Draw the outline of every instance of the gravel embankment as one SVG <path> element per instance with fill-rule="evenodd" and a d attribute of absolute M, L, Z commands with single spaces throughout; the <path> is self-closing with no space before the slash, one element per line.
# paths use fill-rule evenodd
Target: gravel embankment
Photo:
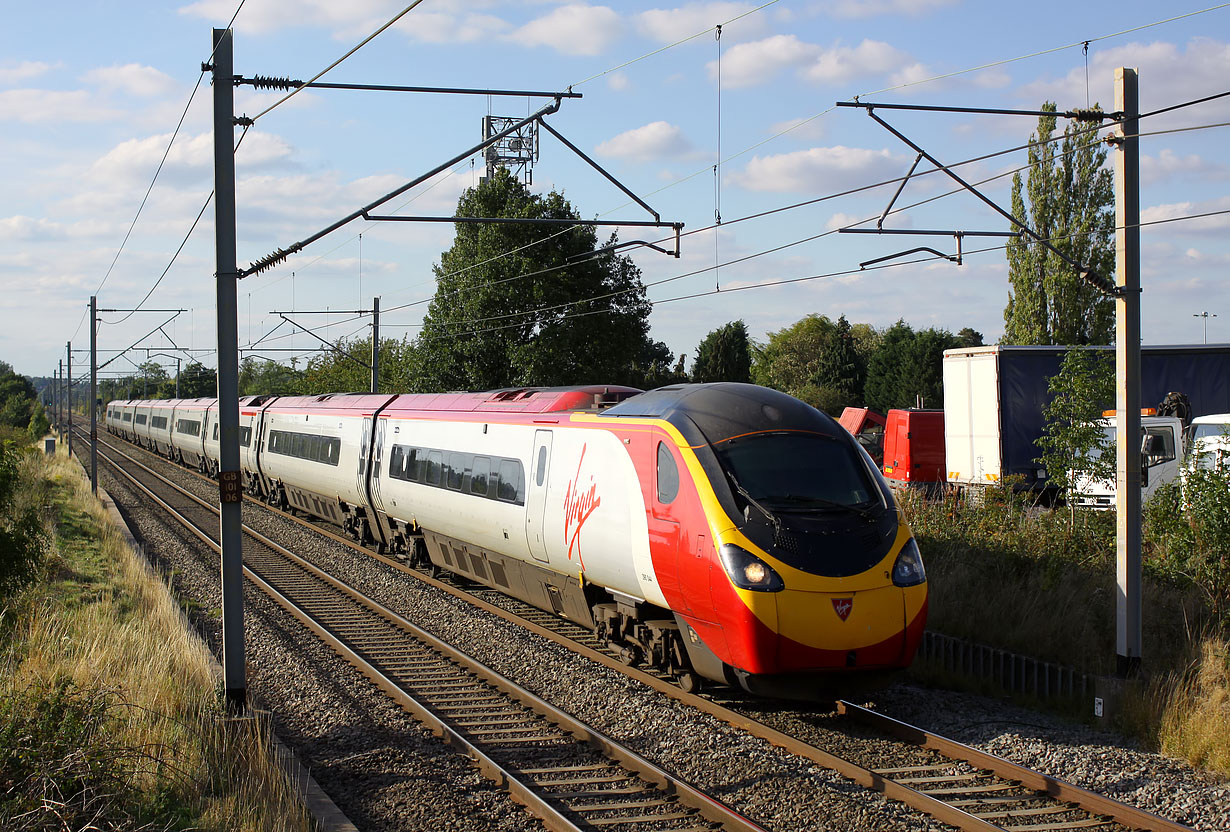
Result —
<path fill-rule="evenodd" d="M 708 791 L 775 832 L 824 829 L 938 829 L 940 825 L 826 770 L 781 751 L 529 633 L 511 630 L 506 623 L 272 514 L 245 505 L 244 522 L 312 560 L 408 618 L 685 779 Z M 370 690 L 354 671 L 315 640 L 296 634 L 286 616 L 252 589 L 248 590 L 250 687 L 275 714 L 276 730 L 310 766 L 324 788 L 364 831 L 391 828 L 521 829 L 537 826 L 524 812 L 474 774 L 467 763 Z M 1201 829 L 1230 829 L 1230 788 L 1172 760 L 1139 752 L 1104 734 L 985 698 L 897 685 L 874 697 L 884 712 Z M 183 554 L 184 544 L 141 509 L 126 509 L 157 554 L 175 565 L 178 589 L 209 610 L 218 608 L 216 560 Z M 827 714 L 772 707 L 757 715 L 839 754 L 870 760 L 877 758 L 878 744 L 826 729 Z M 213 497 L 216 487 L 181 472 L 174 478 L 196 494 Z M 133 505 L 124 488 L 106 484 L 122 507 Z"/>

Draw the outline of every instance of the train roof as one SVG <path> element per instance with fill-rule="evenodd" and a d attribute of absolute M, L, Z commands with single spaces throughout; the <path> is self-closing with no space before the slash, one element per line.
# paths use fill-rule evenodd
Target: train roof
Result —
<path fill-rule="evenodd" d="M 644 394 L 640 389 L 615 385 L 584 385 L 580 386 L 508 388 L 477 393 L 402 394 L 383 413 L 390 414 L 427 411 L 526 413 L 530 414 L 585 409 L 616 403 Z"/>
<path fill-rule="evenodd" d="M 682 384 L 659 388 L 629 399 L 600 413 L 603 418 L 640 417 L 662 418 L 678 428 L 689 443 L 698 444 L 703 441 L 713 444 L 754 432 L 798 430 L 837 436 L 845 432 L 835 420 L 798 399 L 779 391 L 751 384 L 719 382 L 704 384 Z"/>

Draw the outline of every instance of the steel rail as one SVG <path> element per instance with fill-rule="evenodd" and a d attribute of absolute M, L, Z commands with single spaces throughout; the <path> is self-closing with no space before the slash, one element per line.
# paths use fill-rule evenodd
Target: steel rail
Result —
<path fill-rule="evenodd" d="M 641 779 L 653 785 L 705 819 L 733 832 L 768 832 L 759 825 L 539 697 L 337 579 L 263 535 L 245 526 L 243 533 L 320 582 L 448 658 L 481 680 Z M 247 564 L 243 572 L 256 585 L 433 732 L 474 760 L 484 776 L 501 786 L 552 829 L 571 832 L 591 828 L 588 821 L 577 825 L 541 796 L 524 773 L 505 767 L 438 715 L 431 706 L 407 692 L 405 688 L 296 602 Z M 106 461 L 210 548 L 220 552 L 220 546 L 198 523 L 170 504 L 108 455 Z M 200 508 L 216 513 L 214 506 L 172 482 L 127 453 L 109 447 L 109 452 L 124 457 Z M 652 822 L 656 816 L 648 813 L 641 822 Z"/>
<path fill-rule="evenodd" d="M 895 736 L 906 742 L 933 750 L 949 758 L 958 759 L 1007 779 L 1013 780 L 1058 800 L 1074 804 L 1089 812 L 1110 817 L 1130 828 L 1163 832 L 1190 832 L 1190 828 L 1141 809 L 1127 805 L 1063 780 L 1025 767 L 1000 757 L 846 701 L 838 701 L 838 712 Z"/>
<path fill-rule="evenodd" d="M 491 603 L 473 593 L 430 576 L 388 556 L 377 553 L 332 530 L 270 506 L 249 496 L 253 503 L 314 532 L 375 559 L 407 575 L 600 664 L 624 674 L 672 698 L 787 751 L 836 772 L 866 788 L 872 789 L 959 829 L 984 831 L 1008 829 L 964 808 L 977 806 L 976 801 L 963 801 L 958 794 L 946 795 L 964 805 L 955 805 L 892 777 L 889 769 L 874 770 L 841 758 L 704 696 L 683 691 L 669 679 L 625 664 L 615 657 L 513 611 Z M 990 772 L 1035 794 L 1018 796 L 1016 800 L 1045 799 L 1070 803 L 1093 815 L 1109 817 L 1128 827 L 1163 832 L 1191 832 L 1191 828 L 1077 786 L 872 711 L 841 701 L 837 710 L 853 719 L 862 719 L 912 745 L 924 747 L 940 755 Z M 590 633 L 578 624 L 543 613 L 536 616 L 539 620 Z M 1076 827 L 1060 822 L 1035 828 L 1059 829 Z M 522 602 L 500 595 L 521 607 Z M 1079 822 L 1082 828 L 1096 821 Z"/>

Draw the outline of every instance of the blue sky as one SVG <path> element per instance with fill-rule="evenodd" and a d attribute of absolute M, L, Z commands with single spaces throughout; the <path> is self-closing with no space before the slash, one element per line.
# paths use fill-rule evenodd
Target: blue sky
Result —
<path fill-rule="evenodd" d="M 841 225 L 876 218 L 892 198 L 896 183 L 747 220 L 742 218 L 902 176 L 915 154 L 858 110 L 833 107 L 840 100 L 1035 109 L 1049 99 L 1065 110 L 1098 102 L 1111 109 L 1115 67 L 1138 68 L 1143 112 L 1230 90 L 1230 8 L 1198 3 L 1015 3 L 932 0 L 604 5 L 546 0 L 424 1 L 321 80 L 453 87 L 576 90 L 549 122 L 670 221 L 686 225 L 680 259 L 643 249 L 633 252 L 654 301 L 652 336 L 691 356 L 707 331 L 741 317 L 758 340 L 812 312 L 886 327 L 901 317 L 916 327 L 973 328 L 998 339 L 1008 288 L 1002 240 L 966 240 L 964 266 L 937 260 L 857 274 L 858 263 L 922 244 L 952 253 L 953 239 L 826 234 Z M 9 10 L 0 38 L 0 283 L 0 357 L 28 375 L 50 374 L 71 338 L 75 348 L 89 346 L 84 307 L 96 291 L 102 308 L 133 308 L 187 243 L 144 306 L 189 309 L 142 343 L 161 353 L 176 343 L 214 364 L 213 207 L 187 235 L 213 184 L 209 78 L 204 77 L 139 219 L 133 219 L 210 52 L 210 29 L 230 21 L 239 0 L 184 3 L 26 3 Z M 517 98 L 309 90 L 258 119 L 236 154 L 240 265 L 303 238 L 479 142 L 482 116 L 523 116 L 543 103 Z M 363 332 L 364 321 L 345 313 L 382 298 L 382 335 L 414 335 L 434 286 L 431 267 L 452 241 L 451 224 L 352 223 L 239 288 L 241 343 L 309 351 L 316 342 L 305 334 L 284 338 L 271 311 L 332 310 L 296 319 L 330 339 Z M 1189 343 L 1230 341 L 1230 213 L 1142 228 L 1143 332 L 1146 344 Z M 394 16 L 408 0 L 246 0 L 235 21 L 235 67 L 239 74 L 311 78 Z M 1230 97 L 1142 121 L 1142 221 L 1150 222 L 1230 209 L 1225 126 L 1175 132 L 1230 121 Z M 947 164 L 1023 145 L 1036 124 L 1033 118 L 881 111 L 886 120 Z M 545 133 L 532 187 L 561 190 L 583 216 L 640 221 L 646 213 Z M 968 194 L 952 194 L 895 214 L 885 227 L 1002 232 L 1007 223 Z M 483 167 L 468 160 L 387 205 L 387 213 L 447 216 Z M 170 316 L 104 314 L 99 349 L 126 348 Z M 962 177 L 981 181 L 1026 163 L 1023 150 L 961 167 Z M 896 206 L 943 195 L 951 185 L 933 174 L 908 183 Z M 237 111 L 254 117 L 282 95 L 237 89 Z M 1007 206 L 1009 176 L 987 183 L 986 194 Z M 654 239 L 652 229 L 624 229 L 620 239 Z M 132 369 L 123 358 L 107 369 Z"/>

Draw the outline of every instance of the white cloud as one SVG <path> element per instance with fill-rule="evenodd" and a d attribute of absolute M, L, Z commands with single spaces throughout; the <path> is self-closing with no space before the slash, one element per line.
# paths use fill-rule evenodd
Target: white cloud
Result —
<path fill-rule="evenodd" d="M 631 83 L 626 74 L 619 72 L 614 72 L 608 78 L 608 85 L 611 90 L 618 92 L 626 91 L 631 88 Z"/>
<path fill-rule="evenodd" d="M 335 30 L 336 35 L 365 29 L 369 32 L 389 18 L 396 9 L 388 0 L 348 0 L 344 3 L 331 0 L 247 0 L 236 23 L 245 33 L 264 34 L 299 26 L 312 26 Z M 235 12 L 234 3 L 229 0 L 200 0 L 178 9 L 180 14 L 224 24 L 231 19 Z"/>
<path fill-rule="evenodd" d="M 91 70 L 82 77 L 85 81 L 111 91 L 145 97 L 160 95 L 175 90 L 176 84 L 171 77 L 157 69 L 133 63 L 121 66 L 104 67 Z"/>
<path fill-rule="evenodd" d="M 0 239 L 7 240 L 41 240 L 58 239 L 64 235 L 64 227 L 60 224 L 41 218 L 33 218 L 22 215 L 17 215 L 11 217 L 0 219 Z"/>
<path fill-rule="evenodd" d="M 1100 51 L 1091 50 L 1088 70 L 1089 86 L 1087 94 L 1085 64 L 1077 61 L 1067 75 L 1059 79 L 1042 79 L 1020 87 L 1018 93 L 1023 101 L 1035 106 L 1046 100 L 1056 101 L 1061 109 L 1084 105 L 1088 93 L 1090 103 L 1100 102 L 1105 110 L 1113 109 L 1115 70 L 1120 67 L 1138 68 L 1140 108 L 1142 113 L 1225 90 L 1226 67 L 1230 64 L 1230 44 L 1199 36 L 1189 41 L 1184 49 L 1174 43 L 1156 42 L 1148 44 L 1134 43 Z M 1149 120 L 1149 129 L 1172 125 L 1179 119 L 1186 123 L 1221 120 L 1230 112 L 1230 102 L 1224 99 L 1196 107 L 1186 108 Z"/>
<path fill-rule="evenodd" d="M 865 18 L 884 15 L 905 15 L 915 17 L 923 16 L 935 10 L 958 4 L 961 0 L 838 0 L 834 1 L 819 3 L 817 7 L 833 17 L 846 18 Z"/>
<path fill-rule="evenodd" d="M 96 122 L 112 120 L 120 115 L 116 110 L 100 103 L 90 94 L 84 91 L 60 91 L 32 89 L 0 90 L 0 121 L 15 121 L 28 124 L 54 122 Z"/>
<path fill-rule="evenodd" d="M 1230 167 L 1205 159 L 1197 154 L 1180 155 L 1167 148 L 1155 156 L 1145 155 L 1140 156 L 1140 169 L 1141 181 L 1148 185 L 1165 182 L 1181 177 L 1188 180 L 1205 182 L 1230 178 Z"/>
<path fill-rule="evenodd" d="M 592 6 L 574 3 L 562 6 L 520 27 L 507 36 L 509 40 L 527 47 L 548 46 L 564 54 L 589 56 L 601 54 L 622 32 L 623 24 L 618 14 L 607 6 Z"/>
<path fill-rule="evenodd" d="M 755 157 L 742 172 L 732 174 L 728 181 L 753 191 L 823 193 L 836 191 L 891 178 L 900 174 L 904 158 L 894 155 L 887 150 L 873 150 L 840 146 L 817 148 L 765 157 Z"/>
<path fill-rule="evenodd" d="M 599 155 L 641 161 L 657 160 L 685 156 L 692 152 L 693 147 L 679 127 L 664 121 L 656 121 L 641 127 L 627 131 L 599 144 L 596 151 Z"/>
<path fill-rule="evenodd" d="M 671 43 L 691 36 L 751 11 L 756 7 L 748 3 L 724 2 L 698 3 L 694 2 L 672 9 L 653 9 L 637 15 L 636 24 L 639 31 L 647 37 L 662 43 Z M 723 40 L 732 35 L 742 38 L 754 36 L 763 30 L 763 19 L 757 16 L 751 16 L 739 20 L 739 26 L 723 31 Z"/>
<path fill-rule="evenodd" d="M 1142 233 L 1149 233 L 1158 229 L 1165 229 L 1161 233 L 1170 236 L 1181 234 L 1201 236 L 1211 234 L 1223 237 L 1230 228 L 1230 196 L 1199 202 L 1188 201 L 1151 206 L 1141 210 Z M 1186 220 L 1180 218 L 1221 211 L 1209 217 Z M 1157 226 L 1150 227 L 1148 223 L 1156 223 L 1164 220 L 1176 220 Z"/>
<path fill-rule="evenodd" d="M 865 39 L 856 47 L 836 47 L 822 51 L 815 61 L 803 74 L 809 80 L 824 83 L 841 83 L 864 75 L 883 75 L 891 72 L 904 70 L 909 63 L 909 56 L 885 42 Z"/>
<path fill-rule="evenodd" d="M 733 88 L 749 87 L 769 81 L 783 69 L 809 63 L 824 51 L 818 46 L 801 41 L 794 34 L 786 35 L 775 35 L 755 42 L 736 44 L 723 55 L 721 66 L 723 85 Z M 717 78 L 717 61 L 711 61 L 706 65 L 711 78 Z"/>
<path fill-rule="evenodd" d="M 15 65 L 0 67 L 0 84 L 11 84 L 37 77 L 51 70 L 54 66 L 45 62 L 23 61 Z"/>
<path fill-rule="evenodd" d="M 171 134 L 160 134 L 126 141 L 114 147 L 94 163 L 91 172 L 95 180 L 116 185 L 148 182 L 163 156 Z M 203 133 L 193 136 L 179 136 L 168 154 L 159 181 L 182 184 L 201 181 L 213 175 L 213 133 Z M 288 162 L 292 153 L 291 147 L 280 137 L 257 130 L 250 130 L 236 156 L 236 167 L 241 170 L 251 170 Z"/>
<path fill-rule="evenodd" d="M 513 27 L 508 22 L 495 16 L 471 13 L 460 15 L 441 12 L 428 12 L 420 13 L 416 11 L 398 23 L 396 29 L 418 40 L 430 43 L 475 43 L 506 33 Z"/>

